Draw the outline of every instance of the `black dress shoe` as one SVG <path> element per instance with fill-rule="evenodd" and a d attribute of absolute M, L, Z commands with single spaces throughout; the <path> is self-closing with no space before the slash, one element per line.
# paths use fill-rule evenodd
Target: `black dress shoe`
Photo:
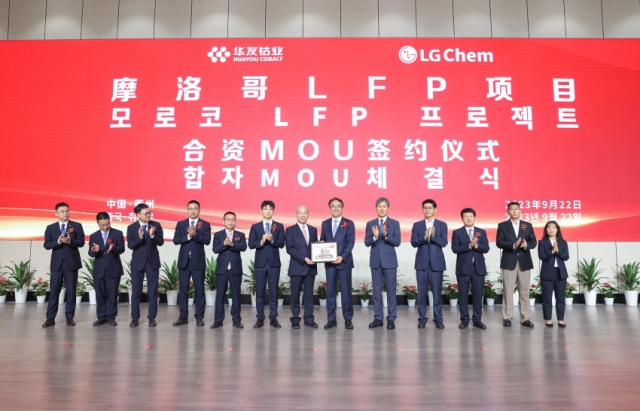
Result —
<path fill-rule="evenodd" d="M 275 328 L 281 328 L 281 326 L 277 320 L 278 319 L 274 319 L 270 321 L 270 326 L 271 326 Z"/>
<path fill-rule="evenodd" d="M 534 324 L 531 321 L 527 320 L 520 324 L 522 325 L 522 326 L 530 328 L 534 328 Z"/>
<path fill-rule="evenodd" d="M 104 324 L 108 322 L 106 319 L 100 319 L 96 321 L 93 324 L 94 328 L 96 326 L 99 326 Z"/>
<path fill-rule="evenodd" d="M 420 321 L 418 323 L 418 328 L 425 328 L 426 324 L 426 322 Z"/>
<path fill-rule="evenodd" d="M 233 322 L 232 326 L 236 328 L 242 329 L 243 327 L 244 329 L 244 325 L 240 322 Z"/>
<path fill-rule="evenodd" d="M 478 322 L 473 322 L 473 326 L 480 329 L 485 329 L 487 328 L 485 324 L 484 324 L 480 321 Z"/>
<path fill-rule="evenodd" d="M 139 320 L 137 319 L 132 319 L 129 325 L 131 328 L 138 327 L 139 323 Z"/>
<path fill-rule="evenodd" d="M 354 329 L 354 327 L 351 320 L 345 320 L 345 328 L 350 330 Z"/>
<path fill-rule="evenodd" d="M 203 320 L 204 319 L 196 319 L 196 325 L 199 327 L 203 327 L 205 324 Z"/>
<path fill-rule="evenodd" d="M 467 322 L 461 322 L 458 327 L 460 329 L 464 329 L 468 328 L 469 323 Z"/>
<path fill-rule="evenodd" d="M 214 329 L 219 328 L 223 326 L 223 323 L 221 322 L 215 322 L 209 327 L 212 329 Z"/>
<path fill-rule="evenodd" d="M 395 329 L 395 325 L 394 321 L 389 320 L 387 323 L 387 328 L 388 330 L 392 330 Z"/>
<path fill-rule="evenodd" d="M 156 327 L 157 325 L 157 323 L 155 319 L 149 319 L 149 327 Z"/>
<path fill-rule="evenodd" d="M 179 318 L 175 323 L 174 321 L 173 326 L 179 326 L 183 325 L 188 324 L 188 319 L 184 318 Z"/>
<path fill-rule="evenodd" d="M 334 327 L 337 327 L 337 321 L 333 320 L 335 321 L 331 321 L 327 322 L 328 323 L 324 325 L 324 329 L 330 329 Z"/>
<path fill-rule="evenodd" d="M 42 328 L 47 328 L 55 325 L 55 320 L 47 320 L 42 324 Z"/>
<path fill-rule="evenodd" d="M 299 323 L 292 323 L 292 328 L 295 329 L 300 329 L 300 327 Z"/>
<path fill-rule="evenodd" d="M 374 321 L 369 324 L 369 328 L 383 327 L 383 321 L 374 319 Z"/>
<path fill-rule="evenodd" d="M 319 327 L 318 324 L 314 322 L 310 323 L 305 322 L 304 325 L 304 326 L 312 328 L 317 328 Z"/>
<path fill-rule="evenodd" d="M 545 322 L 545 326 L 548 327 L 553 327 L 553 323 L 552 322 L 548 323 Z M 560 327 L 560 324 L 559 325 Z"/>
<path fill-rule="evenodd" d="M 67 319 L 66 322 L 67 325 L 70 326 L 75 326 L 76 324 L 74 320 L 72 319 Z"/>
<path fill-rule="evenodd" d="M 558 327 L 562 328 L 566 328 L 566 323 L 558 323 Z"/>
<path fill-rule="evenodd" d="M 503 326 L 506 327 L 511 327 L 511 320 L 507 319 L 503 319 Z"/>
<path fill-rule="evenodd" d="M 435 322 L 435 325 L 437 329 L 443 329 L 445 328 L 443 323 L 441 322 Z"/>
<path fill-rule="evenodd" d="M 116 326 L 118 325 L 116 321 L 114 320 L 116 319 L 110 319 L 112 320 L 108 320 L 109 327 L 110 326 Z"/>
<path fill-rule="evenodd" d="M 258 319 L 254 325 L 253 328 L 255 329 L 260 328 L 264 326 L 264 320 L 262 319 Z"/>

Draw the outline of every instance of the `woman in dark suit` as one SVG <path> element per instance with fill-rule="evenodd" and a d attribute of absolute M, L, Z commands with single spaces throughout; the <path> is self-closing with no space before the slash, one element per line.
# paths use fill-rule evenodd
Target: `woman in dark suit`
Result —
<path fill-rule="evenodd" d="M 566 327 L 564 320 L 566 286 L 568 275 L 565 263 L 569 258 L 568 246 L 562 235 L 560 227 L 556 221 L 549 221 L 544 228 L 543 239 L 538 242 L 538 256 L 542 262 L 540 276 L 542 288 L 543 312 L 546 327 L 553 327 L 552 319 L 552 296 L 555 290 L 556 300 L 556 314 L 558 322 L 558 326 L 562 328 Z"/>

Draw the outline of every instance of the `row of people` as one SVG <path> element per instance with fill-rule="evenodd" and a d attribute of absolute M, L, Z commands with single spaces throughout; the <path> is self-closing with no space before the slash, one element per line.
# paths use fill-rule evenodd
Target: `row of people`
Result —
<path fill-rule="evenodd" d="M 265 305 L 269 305 L 269 325 L 279 329 L 277 293 L 271 292 L 266 302 L 266 289 L 277 290 L 282 265 L 279 250 L 285 248 L 290 257 L 288 272 L 291 284 L 291 326 L 299 330 L 300 324 L 317 329 L 312 292 L 305 292 L 303 298 L 304 316 L 301 317 L 300 290 L 313 290 L 318 265 L 311 258 L 311 243 L 336 242 L 338 258 L 325 264 L 327 284 L 327 330 L 337 326 L 336 307 L 338 280 L 342 289 L 342 313 L 345 329 L 353 329 L 352 278 L 355 223 L 343 216 L 344 202 L 336 197 L 327 202 L 332 217 L 322 222 L 321 233 L 307 222 L 310 215 L 306 206 L 299 206 L 296 211 L 296 224 L 287 228 L 273 219 L 275 204 L 268 199 L 261 204 L 263 220 L 251 226 L 248 243 L 243 232 L 235 230 L 236 214 L 230 211 L 223 215 L 224 229 L 213 234 L 213 252 L 217 254 L 215 319 L 211 329 L 222 327 L 225 316 L 223 301 L 229 286 L 232 298 L 230 313 L 234 327 L 243 328 L 240 301 L 240 290 L 243 271 L 241 254 L 248 247 L 255 250 L 256 306 L 257 314 L 254 329 L 265 326 Z M 417 249 L 414 266 L 418 285 L 418 328 L 425 328 L 427 321 L 427 289 L 433 290 L 433 321 L 437 329 L 443 329 L 442 296 L 443 272 L 447 269 L 443 250 L 448 244 L 446 222 L 436 219 L 437 203 L 429 198 L 422 203 L 424 218 L 413 225 L 410 244 Z M 484 255 L 490 248 L 485 230 L 475 226 L 476 211 L 466 207 L 460 214 L 463 226 L 452 233 L 452 250 L 457 256 L 455 271 L 460 295 L 460 329 L 468 328 L 470 321 L 476 328 L 487 329 L 482 320 L 482 300 L 484 280 L 487 273 Z M 84 246 L 85 237 L 82 225 L 69 219 L 69 205 L 60 202 L 56 207 L 58 222 L 49 225 L 45 232 L 44 248 L 51 250 L 51 294 L 43 329 L 54 325 L 62 283 L 68 284 L 65 315 L 67 325 L 74 326 L 75 288 L 81 263 L 78 249 Z M 206 265 L 205 248 L 212 240 L 211 225 L 200 217 L 200 203 L 192 199 L 187 205 L 188 218 L 177 223 L 173 239 L 174 244 L 179 245 L 179 317 L 174 326 L 188 325 L 188 284 L 193 281 L 196 294 L 194 315 L 197 326 L 204 326 L 205 296 L 204 281 Z M 164 245 L 163 228 L 157 221 L 152 221 L 149 206 L 140 202 L 134 210 L 138 220 L 127 227 L 127 245 L 132 251 L 131 269 L 132 291 L 130 328 L 139 326 L 142 286 L 146 274 L 149 297 L 148 321 L 150 327 L 156 327 L 158 282 L 160 265 L 158 247 Z M 98 319 L 93 324 L 117 326 L 119 284 L 123 271 L 120 255 L 126 250 L 122 231 L 111 227 L 109 214 L 101 211 L 96 217 L 99 230 L 90 235 L 89 255 L 95 258 L 94 275 Z M 496 244 L 502 250 L 501 267 L 505 290 L 513 289 L 517 280 L 520 291 L 520 324 L 533 329 L 528 291 L 532 263 L 531 250 L 538 246 L 532 224 L 520 219 L 519 203 L 508 203 L 509 220 L 498 224 Z M 374 318 L 368 328 L 384 327 L 382 295 L 383 280 L 389 289 L 396 290 L 398 261 L 395 249 L 401 244 L 400 223 L 388 216 L 390 201 L 383 197 L 376 201 L 377 218 L 366 223 L 364 244 L 371 249 L 369 262 L 373 285 Z M 551 326 L 552 294 L 557 296 L 556 314 L 559 326 L 564 327 L 564 300 L 567 272 L 564 262 L 569 258 L 568 248 L 556 221 L 546 223 L 537 253 L 542 261 L 541 276 L 545 325 Z M 503 295 L 503 325 L 510 328 L 514 313 L 512 292 Z M 388 293 L 387 329 L 394 330 L 397 311 L 396 294 Z M 470 289 L 473 295 L 473 313 L 470 318 L 467 301 Z"/>

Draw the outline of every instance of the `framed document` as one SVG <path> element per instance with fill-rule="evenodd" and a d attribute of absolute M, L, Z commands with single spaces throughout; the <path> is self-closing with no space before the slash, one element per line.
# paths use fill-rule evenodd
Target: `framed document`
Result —
<path fill-rule="evenodd" d="M 312 243 L 311 246 L 312 262 L 332 262 L 336 260 L 338 255 L 337 252 L 337 242 L 324 242 L 320 243 Z"/>

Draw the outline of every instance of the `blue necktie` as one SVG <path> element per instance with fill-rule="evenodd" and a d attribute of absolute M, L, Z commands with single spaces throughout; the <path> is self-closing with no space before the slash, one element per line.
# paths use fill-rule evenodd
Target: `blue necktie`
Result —
<path fill-rule="evenodd" d="M 270 231 L 270 223 L 266 222 L 268 223 L 265 223 L 265 234 L 268 234 Z"/>
<path fill-rule="evenodd" d="M 107 243 L 108 232 L 103 232 L 103 238 L 104 244 L 106 247 Z"/>
<path fill-rule="evenodd" d="M 195 221 L 191 221 L 191 227 L 194 227 L 195 225 Z"/>
<path fill-rule="evenodd" d="M 65 235 L 66 231 L 65 225 L 64 222 L 61 226 L 61 234 L 64 235 Z"/>
<path fill-rule="evenodd" d="M 144 237 L 147 237 L 148 235 L 147 229 L 147 225 L 145 224 L 146 225 L 142 225 L 142 226 L 144 233 Z"/>
<path fill-rule="evenodd" d="M 335 238 L 336 233 L 338 225 L 338 220 L 333 220 L 333 227 L 332 236 Z"/>

